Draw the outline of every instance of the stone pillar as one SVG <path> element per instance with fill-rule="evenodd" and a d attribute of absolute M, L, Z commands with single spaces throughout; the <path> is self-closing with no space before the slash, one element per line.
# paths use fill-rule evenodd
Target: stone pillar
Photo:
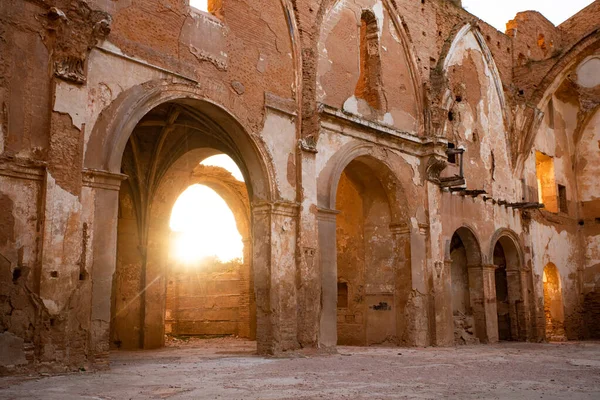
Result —
<path fill-rule="evenodd" d="M 321 311 L 319 331 L 319 347 L 324 348 L 334 348 L 337 344 L 337 254 L 336 231 L 336 217 L 339 211 L 327 209 L 319 209 L 318 214 L 319 259 L 321 274 Z"/>
<path fill-rule="evenodd" d="M 254 251 L 253 260 L 257 322 L 257 348 L 259 354 L 276 354 L 281 352 L 298 348 L 297 327 L 296 248 L 296 223 L 298 212 L 298 206 L 294 203 L 279 202 L 254 204 L 252 208 L 253 224 Z"/>
<path fill-rule="evenodd" d="M 429 234 L 429 227 L 425 224 L 418 224 L 418 230 L 413 229 L 410 234 L 410 242 L 408 243 L 410 256 L 409 264 L 412 289 L 408 313 L 408 328 L 411 333 L 407 338 L 409 345 L 415 346 L 424 347 L 430 344 L 429 325 L 429 305 L 427 261 L 427 241 Z"/>
<path fill-rule="evenodd" d="M 83 175 L 83 201 L 93 201 L 93 205 L 89 204 L 93 208 L 92 226 L 87 228 L 93 233 L 91 239 L 91 251 L 92 257 L 90 274 L 92 285 L 91 305 L 90 350 L 90 358 L 96 365 L 108 363 L 110 332 L 112 284 L 116 265 L 116 256 L 118 208 L 120 183 L 127 176 L 100 171 L 86 170 Z"/>
<path fill-rule="evenodd" d="M 511 334 L 514 339 L 518 339 L 520 341 L 527 341 L 531 334 L 531 316 L 529 311 L 530 307 L 527 285 L 528 280 L 527 277 L 528 271 L 518 270 L 507 270 L 507 279 L 509 283 L 509 300 L 511 304 Z M 514 310 L 515 328 L 512 328 L 513 323 L 512 308 L 514 302 Z M 510 282 L 515 282 L 512 286 Z"/>
<path fill-rule="evenodd" d="M 444 262 L 438 261 L 434 262 L 433 275 L 433 285 L 435 318 L 433 322 L 434 324 L 434 332 L 433 344 L 437 346 L 450 346 L 454 344 L 454 323 L 452 311 L 451 268 L 452 260 L 445 260 Z"/>
<path fill-rule="evenodd" d="M 499 341 L 498 330 L 498 319 L 496 294 L 495 277 L 495 271 L 498 266 L 492 265 L 482 265 L 482 273 L 484 304 L 484 310 L 486 318 L 487 343 L 496 343 Z"/>
<path fill-rule="evenodd" d="M 164 347 L 166 299 L 169 264 L 169 248 L 171 237 L 168 219 L 158 219 L 150 216 L 146 247 L 146 259 L 142 269 L 143 279 L 142 297 L 143 315 L 143 349 L 151 349 Z"/>
<path fill-rule="evenodd" d="M 498 334 L 497 311 L 495 289 L 495 272 L 496 266 L 492 265 L 468 265 L 470 303 L 473 313 L 476 335 L 482 343 L 494 343 L 498 341 Z"/>
<path fill-rule="evenodd" d="M 238 336 L 256 340 L 256 310 L 254 302 L 254 283 L 253 283 L 251 267 L 252 263 L 252 242 L 250 238 L 243 238 L 243 265 L 241 266 L 240 279 L 242 283 L 240 301 L 240 309 L 239 313 L 240 317 L 240 323 L 238 327 Z"/>
<path fill-rule="evenodd" d="M 299 157 L 301 161 L 301 182 L 297 185 L 302 187 L 301 201 L 302 205 L 300 209 L 298 232 L 299 256 L 299 269 L 298 274 L 299 278 L 298 297 L 298 339 L 302 347 L 314 347 L 318 346 L 319 321 L 321 306 L 320 300 L 321 292 L 321 278 L 317 255 L 318 239 L 317 216 L 314 211 L 317 203 L 316 166 L 315 168 L 316 151 L 313 147 L 299 146 Z"/>

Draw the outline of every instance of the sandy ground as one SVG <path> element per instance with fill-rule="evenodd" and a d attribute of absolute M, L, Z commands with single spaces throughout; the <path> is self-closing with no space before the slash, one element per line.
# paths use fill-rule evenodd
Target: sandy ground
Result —
<path fill-rule="evenodd" d="M 117 351 L 112 354 L 112 365 L 109 371 L 80 373 L 48 377 L 33 376 L 0 378 L 0 399 L 31 399 L 60 400 L 83 399 L 272 399 L 396 399 L 403 398 L 436 399 L 444 398 L 459 399 L 600 399 L 600 342 L 575 342 L 555 344 L 505 343 L 500 344 L 427 349 L 339 347 L 336 355 L 301 354 L 288 358 L 266 358 L 253 355 L 256 343 L 230 338 L 171 343 L 169 347 L 154 351 Z"/>

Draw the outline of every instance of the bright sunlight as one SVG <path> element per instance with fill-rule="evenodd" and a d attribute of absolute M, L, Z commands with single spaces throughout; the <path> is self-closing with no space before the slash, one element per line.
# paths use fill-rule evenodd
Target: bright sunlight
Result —
<path fill-rule="evenodd" d="M 173 250 L 176 258 L 185 263 L 194 263 L 210 257 L 216 257 L 223 263 L 243 256 L 243 247 L 242 238 L 237 229 L 233 213 L 222 198 L 216 192 L 204 185 L 195 184 L 191 186 L 182 193 L 174 205 L 170 221 L 170 228 L 174 233 Z"/>

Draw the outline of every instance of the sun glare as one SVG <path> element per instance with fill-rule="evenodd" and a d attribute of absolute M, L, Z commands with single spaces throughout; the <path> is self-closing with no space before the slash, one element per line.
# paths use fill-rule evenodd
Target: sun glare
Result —
<path fill-rule="evenodd" d="M 206 258 L 215 257 L 224 262 L 243 257 L 243 247 L 242 238 L 237 229 L 234 216 L 224 200 L 213 190 L 203 185 L 196 184 L 191 186 L 180 195 L 173 208 L 170 221 L 170 227 L 173 232 L 172 253 L 179 261 L 186 263 L 194 263 Z"/>
<path fill-rule="evenodd" d="M 201 165 L 221 167 L 227 170 L 239 181 L 244 182 L 244 178 L 241 171 L 237 165 L 230 157 L 225 154 L 220 154 L 206 158 L 201 163 Z"/>

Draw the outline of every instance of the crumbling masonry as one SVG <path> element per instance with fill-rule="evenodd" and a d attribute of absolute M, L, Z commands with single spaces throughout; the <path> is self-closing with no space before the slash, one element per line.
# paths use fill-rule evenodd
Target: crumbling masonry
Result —
<path fill-rule="evenodd" d="M 260 355 L 306 348 L 332 349 L 338 344 L 367 345 L 438 346 L 506 340 L 531 341 L 600 338 L 600 0 L 595 2 L 556 28 L 538 12 L 519 12 L 503 34 L 463 10 L 459 0 L 210 0 L 207 12 L 191 8 L 186 0 L 1 0 L 0 9 L 0 373 L 34 370 L 59 371 L 106 366 L 110 347 L 155 348 L 164 345 L 165 331 L 186 334 L 233 334 L 256 339 Z M 169 264 L 169 212 L 182 190 L 196 182 L 212 187 L 231 207 L 245 245 L 243 263 L 204 271 L 206 303 L 186 311 L 195 289 Z M 204 159 L 219 152 L 229 155 L 242 169 L 247 185 L 241 185 L 222 169 L 197 166 Z"/>

